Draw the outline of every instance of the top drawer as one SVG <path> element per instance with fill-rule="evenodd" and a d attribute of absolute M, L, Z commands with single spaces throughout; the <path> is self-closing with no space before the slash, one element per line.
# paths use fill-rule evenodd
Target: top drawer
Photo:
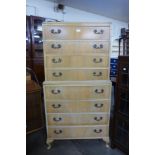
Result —
<path fill-rule="evenodd" d="M 43 25 L 43 36 L 44 40 L 86 40 L 109 40 L 110 36 L 110 28 L 107 26 L 82 26 L 62 25 L 63 26 L 58 25 L 54 25 L 50 24 L 52 25 Z"/>

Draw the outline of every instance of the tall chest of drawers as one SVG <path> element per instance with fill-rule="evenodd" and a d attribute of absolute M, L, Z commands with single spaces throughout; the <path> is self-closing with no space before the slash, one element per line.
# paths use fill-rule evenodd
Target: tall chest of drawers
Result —
<path fill-rule="evenodd" d="M 44 90 L 44 96 L 46 116 L 47 140 L 50 149 L 50 142 L 56 139 L 95 139 L 102 138 L 105 142 L 109 143 L 109 125 L 111 98 L 111 83 L 109 79 L 110 63 L 109 64 L 110 50 L 110 33 L 111 29 L 109 23 L 88 23 L 46 22 L 43 25 L 43 36 L 44 58 L 45 75 Z"/>

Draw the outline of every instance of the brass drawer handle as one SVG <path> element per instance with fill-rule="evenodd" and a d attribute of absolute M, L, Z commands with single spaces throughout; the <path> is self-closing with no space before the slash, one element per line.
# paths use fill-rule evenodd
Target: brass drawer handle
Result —
<path fill-rule="evenodd" d="M 60 58 L 57 59 L 53 58 L 52 61 L 54 63 L 61 63 L 62 61 L 62 59 Z"/>
<path fill-rule="evenodd" d="M 104 60 L 101 58 L 99 58 L 98 61 L 95 57 L 93 60 L 94 63 L 100 63 Z"/>
<path fill-rule="evenodd" d="M 99 121 L 100 121 L 104 118 L 102 117 L 101 117 L 97 118 L 99 117 L 94 117 L 94 120 Z"/>
<path fill-rule="evenodd" d="M 52 44 L 51 47 L 51 48 L 56 49 L 62 48 L 61 47 L 61 45 L 60 44 L 54 45 L 56 44 Z"/>
<path fill-rule="evenodd" d="M 101 29 L 100 31 L 96 29 L 94 31 L 95 34 L 103 34 L 104 30 Z"/>
<path fill-rule="evenodd" d="M 97 72 L 93 72 L 93 76 L 102 76 L 102 72 L 96 73 Z"/>
<path fill-rule="evenodd" d="M 55 105 L 56 104 L 52 104 L 52 107 L 55 108 L 60 108 L 61 106 L 61 104 Z"/>
<path fill-rule="evenodd" d="M 101 102 L 100 104 L 96 103 L 94 106 L 98 108 L 104 107 L 103 106 L 103 104 Z"/>
<path fill-rule="evenodd" d="M 96 43 L 95 45 L 94 43 L 93 48 L 98 49 L 102 49 L 103 47 L 103 45 L 101 44 L 98 46 Z"/>
<path fill-rule="evenodd" d="M 61 117 L 57 118 L 54 117 L 53 120 L 57 122 L 62 120 L 62 118 Z"/>
<path fill-rule="evenodd" d="M 54 94 L 60 94 L 62 92 L 59 90 L 51 90 L 51 93 Z"/>
<path fill-rule="evenodd" d="M 51 29 L 51 33 L 56 34 L 60 34 L 61 32 L 60 28 L 59 30 L 58 28 L 57 31 L 53 29 Z"/>
<path fill-rule="evenodd" d="M 62 132 L 62 130 L 54 130 L 54 133 L 57 134 L 61 134 Z"/>
<path fill-rule="evenodd" d="M 97 133 L 101 133 L 102 131 L 102 129 L 97 129 L 99 130 L 95 129 L 94 128 L 94 132 Z"/>
<path fill-rule="evenodd" d="M 97 89 L 96 88 L 95 93 L 102 94 L 100 93 L 104 93 L 104 89 L 99 90 Z"/>
<path fill-rule="evenodd" d="M 62 76 L 62 73 L 60 72 L 58 73 L 54 72 L 53 75 L 54 77 L 58 77 Z"/>

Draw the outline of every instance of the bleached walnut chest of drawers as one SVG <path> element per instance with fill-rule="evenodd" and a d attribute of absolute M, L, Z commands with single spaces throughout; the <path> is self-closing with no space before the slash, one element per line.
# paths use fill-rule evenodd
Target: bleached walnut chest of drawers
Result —
<path fill-rule="evenodd" d="M 109 79 L 109 74 L 110 66 L 109 68 L 110 46 L 110 35 L 111 29 L 109 23 L 87 23 L 45 22 L 43 25 L 43 35 L 44 57 L 45 76 L 44 89 L 44 96 L 46 115 L 47 141 L 49 148 L 52 141 L 56 139 L 88 139 L 101 138 L 108 143 L 109 141 L 109 124 L 111 100 L 111 83 Z"/>

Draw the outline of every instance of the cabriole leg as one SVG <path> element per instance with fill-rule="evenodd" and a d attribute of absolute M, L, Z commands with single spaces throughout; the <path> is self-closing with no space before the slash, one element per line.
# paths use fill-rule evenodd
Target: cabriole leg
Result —
<path fill-rule="evenodd" d="M 48 141 L 46 142 L 47 146 L 47 149 L 50 150 L 51 149 L 53 140 L 52 141 Z"/>

